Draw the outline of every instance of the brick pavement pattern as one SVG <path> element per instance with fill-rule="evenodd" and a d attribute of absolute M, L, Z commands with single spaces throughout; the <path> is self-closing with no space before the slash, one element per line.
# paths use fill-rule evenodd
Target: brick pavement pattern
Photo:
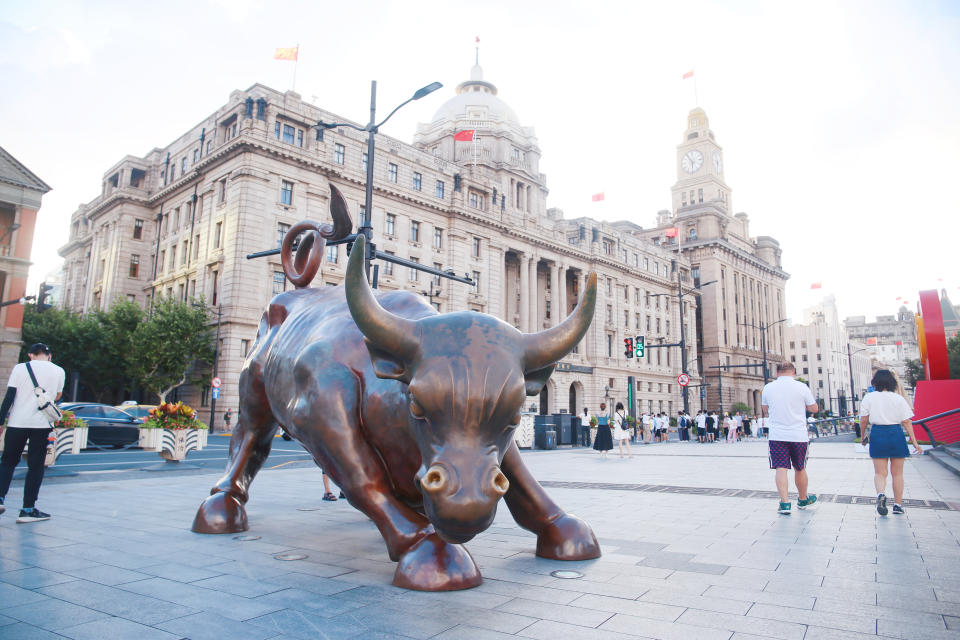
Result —
<path fill-rule="evenodd" d="M 591 523 L 605 551 L 600 560 L 566 563 L 535 558 L 534 539 L 501 508 L 493 527 L 468 544 L 486 580 L 475 590 L 445 593 L 410 592 L 390 586 L 394 567 L 373 524 L 345 502 L 324 503 L 320 471 L 310 468 L 266 470 L 257 477 L 248 507 L 251 529 L 245 536 L 204 536 L 189 532 L 192 517 L 214 475 L 163 475 L 146 479 L 61 483 L 44 488 L 41 507 L 54 515 L 50 521 L 26 525 L 13 523 L 22 485 L 15 482 L 0 520 L 0 639 L 66 638 L 83 639 L 368 639 L 413 638 L 494 640 L 507 638 L 617 640 L 629 638 L 686 639 L 960 638 L 960 481 L 929 459 L 910 459 L 906 473 L 907 497 L 929 506 L 909 508 L 905 516 L 880 518 L 870 503 L 835 501 L 788 516 L 778 516 L 763 442 L 705 445 L 678 443 L 634 447 L 634 459 L 600 459 L 592 449 L 523 453 L 526 461 L 559 502 Z M 872 493 L 872 466 L 847 443 L 814 443 L 810 456 L 811 492 L 868 498 Z M 560 579 L 550 574 L 559 569 L 580 571 L 580 579 Z M 308 556 L 291 562 L 275 559 L 288 554 Z"/>

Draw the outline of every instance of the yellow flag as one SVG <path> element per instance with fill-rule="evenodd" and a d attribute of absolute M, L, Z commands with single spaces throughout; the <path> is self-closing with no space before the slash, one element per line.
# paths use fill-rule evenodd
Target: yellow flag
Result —
<path fill-rule="evenodd" d="M 289 60 L 296 61 L 298 58 L 298 47 L 293 47 L 291 48 L 275 48 L 274 60 Z"/>

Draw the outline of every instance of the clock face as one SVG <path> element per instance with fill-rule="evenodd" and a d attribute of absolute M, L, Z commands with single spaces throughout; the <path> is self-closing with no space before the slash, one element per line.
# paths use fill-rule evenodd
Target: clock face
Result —
<path fill-rule="evenodd" d="M 703 162 L 703 156 L 701 152 L 697 150 L 691 150 L 684 155 L 681 162 L 682 169 L 688 173 L 692 174 L 699 170 Z"/>
<path fill-rule="evenodd" d="M 719 153 L 713 153 L 713 162 L 715 169 L 718 174 L 722 172 L 722 161 L 721 157 Z"/>

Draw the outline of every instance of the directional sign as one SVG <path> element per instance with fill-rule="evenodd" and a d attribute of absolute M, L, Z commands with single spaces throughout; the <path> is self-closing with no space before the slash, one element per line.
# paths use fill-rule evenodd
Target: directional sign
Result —
<path fill-rule="evenodd" d="M 706 387 L 704 386 L 700 386 L 700 397 L 701 401 L 705 400 L 706 396 Z"/>
<path fill-rule="evenodd" d="M 212 390 L 212 399 L 216 400 L 220 398 L 220 388 L 215 386 Z"/>
<path fill-rule="evenodd" d="M 688 374 L 683 373 L 678 376 L 677 381 L 680 386 L 685 387 L 689 384 L 690 378 Z"/>
<path fill-rule="evenodd" d="M 214 377 L 211 382 L 211 386 L 216 389 L 220 388 L 222 384 L 222 381 L 220 377 Z"/>

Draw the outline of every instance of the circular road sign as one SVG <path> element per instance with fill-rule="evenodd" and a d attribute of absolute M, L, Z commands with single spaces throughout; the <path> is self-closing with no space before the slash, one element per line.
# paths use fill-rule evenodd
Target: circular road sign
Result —
<path fill-rule="evenodd" d="M 677 379 L 678 385 L 685 387 L 689 384 L 690 378 L 688 374 L 680 374 Z"/>
<path fill-rule="evenodd" d="M 214 377 L 211 382 L 211 386 L 214 388 L 220 388 L 222 384 L 222 381 L 220 377 Z"/>

